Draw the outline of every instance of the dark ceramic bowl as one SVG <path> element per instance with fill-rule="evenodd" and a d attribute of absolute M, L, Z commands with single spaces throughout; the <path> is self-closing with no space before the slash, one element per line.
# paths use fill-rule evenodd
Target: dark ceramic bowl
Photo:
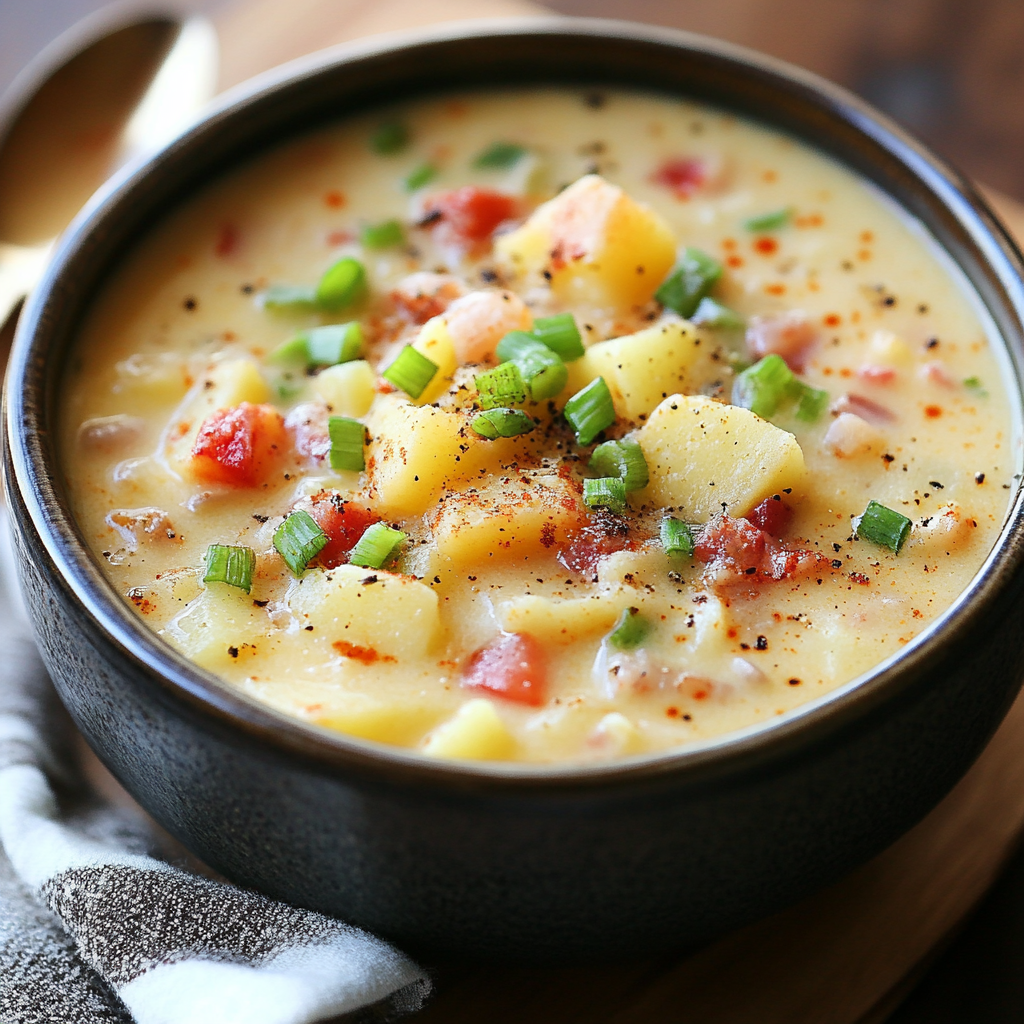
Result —
<path fill-rule="evenodd" d="M 61 368 L 92 296 L 147 227 L 216 176 L 294 133 L 381 103 L 443 89 L 541 82 L 627 86 L 705 100 L 801 137 L 873 181 L 927 227 L 964 271 L 1006 339 L 1015 375 L 1006 384 L 1020 399 L 1024 330 L 1021 256 L 968 184 L 860 101 L 823 81 L 752 53 L 684 34 L 610 22 L 533 20 L 446 29 L 298 63 L 246 87 L 148 163 L 111 184 L 72 227 L 22 318 L 7 382 L 5 469 L 24 587 L 44 656 L 66 706 L 104 763 L 155 818 L 202 859 L 239 883 L 356 923 L 422 952 L 540 961 L 631 955 L 695 943 L 792 902 L 880 851 L 931 809 L 972 763 L 1004 715 L 1024 676 L 1021 495 L 982 571 L 952 608 L 898 655 L 865 676 L 777 721 L 703 744 L 636 760 L 583 767 L 445 763 L 301 724 L 252 701 L 182 658 L 145 627 L 108 584 L 71 518 L 54 446 Z"/>

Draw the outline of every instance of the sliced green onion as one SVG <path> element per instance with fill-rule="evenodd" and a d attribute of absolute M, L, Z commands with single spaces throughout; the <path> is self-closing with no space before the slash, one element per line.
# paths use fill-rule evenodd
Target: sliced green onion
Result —
<path fill-rule="evenodd" d="M 856 528 L 858 536 L 898 553 L 909 535 L 912 524 L 909 518 L 880 504 L 874 500 L 870 500 Z"/>
<path fill-rule="evenodd" d="M 984 398 L 988 397 L 988 393 L 978 376 L 972 376 L 965 379 L 963 382 L 964 387 L 973 392 L 980 398 Z"/>
<path fill-rule="evenodd" d="M 531 400 L 537 402 L 552 398 L 561 393 L 568 380 L 568 370 L 559 356 L 542 342 L 525 332 L 517 331 L 505 335 L 498 344 L 496 351 L 499 359 L 505 362 L 513 362 L 518 367 Z"/>
<path fill-rule="evenodd" d="M 527 393 L 525 384 L 517 364 L 510 362 L 506 362 L 474 378 L 479 395 L 480 406 L 485 409 L 521 405 L 526 401 Z"/>
<path fill-rule="evenodd" d="M 438 371 L 439 366 L 412 346 L 408 344 L 382 374 L 383 377 L 415 399 L 421 395 Z"/>
<path fill-rule="evenodd" d="M 566 419 L 574 429 L 578 443 L 582 445 L 589 445 L 604 430 L 615 422 L 616 417 L 610 391 L 603 377 L 598 377 L 574 395 L 565 403 L 564 414 Z"/>
<path fill-rule="evenodd" d="M 744 227 L 751 232 L 768 232 L 782 228 L 790 222 L 792 215 L 792 209 L 787 207 L 749 218 L 744 221 Z"/>
<path fill-rule="evenodd" d="M 626 510 L 626 488 L 623 480 L 618 477 L 605 477 L 596 479 L 584 479 L 583 484 L 583 500 L 586 505 L 591 508 L 603 507 L 620 514 Z"/>
<path fill-rule="evenodd" d="M 364 227 L 360 237 L 361 244 L 366 248 L 373 249 L 382 249 L 399 245 L 404 239 L 404 231 L 400 222 L 394 218 L 378 224 Z"/>
<path fill-rule="evenodd" d="M 741 316 L 731 309 L 721 304 L 709 296 L 705 296 L 700 301 L 690 319 L 695 325 L 718 329 L 734 329 L 743 328 L 745 321 Z"/>
<path fill-rule="evenodd" d="M 435 165 L 428 163 L 423 163 L 417 167 L 406 176 L 403 183 L 405 190 L 409 192 L 414 192 L 423 187 L 433 180 L 438 175 L 438 170 Z"/>
<path fill-rule="evenodd" d="M 655 293 L 656 301 L 687 318 L 694 314 L 701 299 L 707 295 L 722 274 L 722 264 L 699 249 L 688 247 L 676 267 Z"/>
<path fill-rule="evenodd" d="M 667 517 L 661 521 L 660 536 L 662 546 L 668 555 L 674 555 L 691 556 L 694 551 L 694 539 L 692 531 L 688 524 L 672 517 Z"/>
<path fill-rule="evenodd" d="M 316 302 L 322 309 L 337 310 L 349 306 L 362 296 L 366 288 L 366 273 L 362 263 L 352 257 L 346 256 L 335 262 L 322 276 L 316 290 Z"/>
<path fill-rule="evenodd" d="M 400 122 L 392 121 L 381 124 L 370 139 L 370 146 L 377 153 L 383 155 L 389 155 L 399 152 L 408 144 L 410 135 L 407 127 Z"/>
<path fill-rule="evenodd" d="M 262 304 L 265 309 L 276 311 L 309 311 L 315 309 L 318 303 L 316 289 L 308 287 L 284 285 L 275 285 L 268 288 L 262 295 Z"/>
<path fill-rule="evenodd" d="M 355 419 L 337 416 L 331 416 L 328 421 L 328 426 L 330 441 L 330 467 L 336 470 L 361 471 L 365 469 L 364 448 L 366 433 L 364 425 Z"/>
<path fill-rule="evenodd" d="M 250 592 L 252 584 L 252 578 L 255 567 L 255 553 L 250 547 L 213 544 L 208 547 L 205 557 L 206 570 L 203 579 L 203 583 L 220 582 Z"/>
<path fill-rule="evenodd" d="M 648 467 L 640 444 L 632 439 L 606 441 L 595 449 L 588 467 L 600 476 L 621 478 L 627 492 L 638 490 L 647 486 L 649 479 Z"/>
<path fill-rule="evenodd" d="M 529 334 L 554 352 L 566 363 L 584 356 L 585 351 L 580 333 L 572 314 L 567 312 L 550 317 L 536 319 Z"/>
<path fill-rule="evenodd" d="M 357 321 L 344 324 L 324 325 L 298 334 L 273 350 L 267 358 L 274 362 L 303 362 L 309 365 L 328 366 L 350 361 L 359 357 L 363 341 L 362 327 Z"/>
<path fill-rule="evenodd" d="M 609 644 L 621 650 L 627 650 L 639 646 L 649 633 L 651 628 L 650 623 L 639 613 L 639 609 L 635 607 L 630 607 L 623 610 L 612 633 L 608 636 Z"/>
<path fill-rule="evenodd" d="M 798 403 L 795 415 L 797 419 L 806 422 L 816 422 L 828 406 L 829 396 L 828 390 L 818 389 L 798 380 L 791 390 Z"/>
<path fill-rule="evenodd" d="M 763 418 L 768 419 L 775 413 L 782 400 L 789 395 L 791 386 L 795 383 L 795 376 L 780 355 L 772 353 L 738 375 L 733 384 L 732 401 L 734 405 L 749 409 Z"/>
<path fill-rule="evenodd" d="M 477 415 L 471 422 L 471 429 L 480 436 L 489 440 L 511 437 L 530 432 L 536 427 L 534 422 L 524 411 L 507 408 L 492 408 Z"/>
<path fill-rule="evenodd" d="M 304 572 L 309 562 L 321 551 L 328 541 L 326 534 L 306 511 L 298 510 L 291 513 L 280 525 L 275 532 L 273 540 L 274 546 L 293 573 L 298 576 Z"/>
<path fill-rule="evenodd" d="M 527 152 L 523 146 L 514 143 L 504 142 L 496 142 L 474 158 L 473 167 L 481 169 L 508 169 L 515 165 Z"/>
<path fill-rule="evenodd" d="M 391 528 L 382 523 L 375 523 L 364 532 L 350 553 L 349 561 L 352 564 L 368 568 L 381 568 L 395 552 L 399 545 L 405 541 L 407 536 L 404 532 Z"/>

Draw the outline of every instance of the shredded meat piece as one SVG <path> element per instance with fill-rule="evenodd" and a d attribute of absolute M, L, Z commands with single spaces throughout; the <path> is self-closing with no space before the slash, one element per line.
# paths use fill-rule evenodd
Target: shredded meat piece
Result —
<path fill-rule="evenodd" d="M 852 413 L 868 423 L 875 425 L 887 424 L 895 421 L 896 417 L 894 413 L 886 407 L 865 397 L 852 393 L 845 393 L 830 405 L 830 411 L 835 417 L 845 413 Z"/>
<path fill-rule="evenodd" d="M 817 330 L 805 314 L 797 309 L 780 314 L 752 317 L 746 331 L 746 344 L 751 355 L 758 360 L 772 353 L 781 356 L 793 372 L 803 372 L 809 351 L 818 340 Z"/>
<path fill-rule="evenodd" d="M 77 436 L 78 444 L 83 450 L 101 452 L 115 452 L 125 449 L 141 436 L 145 429 L 146 423 L 142 418 L 125 414 L 117 414 L 111 416 L 92 418 L 83 422 L 79 428 Z"/>
<path fill-rule="evenodd" d="M 295 450 L 299 455 L 315 464 L 327 459 L 331 447 L 328 428 L 328 410 L 322 403 L 310 402 L 300 404 L 289 412 L 284 422 L 285 428 L 293 433 Z"/>
<path fill-rule="evenodd" d="M 568 569 L 589 578 L 594 574 L 601 559 L 618 551 L 635 548 L 640 541 L 631 535 L 630 524 L 616 517 L 609 516 L 593 519 L 571 533 L 567 542 L 557 552 L 558 561 Z"/>

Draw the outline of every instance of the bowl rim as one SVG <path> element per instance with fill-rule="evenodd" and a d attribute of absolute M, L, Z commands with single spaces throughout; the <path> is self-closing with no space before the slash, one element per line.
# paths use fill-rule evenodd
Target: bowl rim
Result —
<path fill-rule="evenodd" d="M 541 16 L 473 20 L 363 39 L 303 57 L 263 73 L 221 95 L 191 127 L 158 152 L 123 169 L 95 194 L 60 240 L 45 275 L 23 309 L 8 368 L 4 393 L 5 484 L 11 509 L 20 505 L 57 572 L 57 582 L 76 601 L 106 642 L 168 696 L 192 709 L 206 724 L 301 761 L 312 769 L 453 790 L 556 792 L 617 788 L 666 779 L 696 784 L 778 762 L 829 739 L 890 704 L 942 658 L 958 632 L 976 630 L 1024 561 L 1024 492 L 1019 481 L 995 545 L 969 585 L 944 612 L 905 647 L 856 678 L 773 719 L 681 747 L 606 762 L 578 763 L 481 762 L 432 759 L 415 750 L 357 738 L 296 719 L 256 701 L 182 656 L 133 614 L 100 570 L 62 501 L 57 450 L 47 430 L 46 402 L 28 382 L 46 379 L 37 347 L 52 329 L 50 309 L 61 301 L 62 279 L 86 241 L 150 172 L 229 118 L 246 117 L 246 110 L 299 83 L 364 60 L 390 59 L 425 47 L 515 36 L 583 36 L 612 45 L 636 43 L 700 51 L 804 91 L 861 135 L 885 148 L 964 228 L 1005 295 L 1005 303 L 1024 337 L 1024 259 L 1006 230 L 969 183 L 898 126 L 850 92 L 807 71 L 749 49 L 692 33 L 622 21 Z M 1004 337 L 1019 396 L 1024 380 L 1023 355 Z M 283 141 L 280 135 L 262 146 L 264 151 Z"/>

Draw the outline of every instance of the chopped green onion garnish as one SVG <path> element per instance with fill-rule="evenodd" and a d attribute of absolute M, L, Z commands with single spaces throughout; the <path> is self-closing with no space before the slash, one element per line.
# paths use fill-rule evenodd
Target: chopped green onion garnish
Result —
<path fill-rule="evenodd" d="M 792 210 L 787 207 L 749 218 L 744 221 L 744 227 L 748 230 L 754 232 L 769 232 L 787 226 L 792 216 Z"/>
<path fill-rule="evenodd" d="M 722 274 L 722 264 L 699 249 L 688 247 L 676 267 L 655 293 L 656 301 L 687 318 L 694 314 L 701 299 L 707 295 Z"/>
<path fill-rule="evenodd" d="M 477 156 L 472 163 L 474 167 L 482 169 L 508 169 L 515 165 L 526 153 L 526 149 L 522 146 L 514 143 L 502 142 L 496 142 Z"/>
<path fill-rule="evenodd" d="M 743 328 L 745 321 L 739 314 L 718 302 L 709 296 L 705 296 L 700 301 L 691 317 L 692 321 L 695 325 L 718 329 L 734 329 Z"/>
<path fill-rule="evenodd" d="M 304 572 L 309 562 L 321 551 L 328 541 L 326 534 L 306 511 L 298 510 L 291 513 L 280 525 L 275 532 L 273 540 L 274 546 L 293 573 L 298 576 Z"/>
<path fill-rule="evenodd" d="M 432 163 L 423 163 L 408 174 L 404 180 L 404 187 L 406 191 L 413 192 L 423 187 L 433 180 L 438 175 L 438 169 Z"/>
<path fill-rule="evenodd" d="M 979 377 L 972 376 L 965 379 L 963 382 L 964 387 L 974 392 L 979 397 L 983 398 L 988 397 L 988 393 L 983 386 Z"/>
<path fill-rule="evenodd" d="M 208 547 L 205 557 L 206 570 L 203 579 L 203 583 L 220 582 L 250 592 L 255 564 L 255 553 L 250 547 L 213 544 Z"/>
<path fill-rule="evenodd" d="M 912 524 L 909 518 L 880 504 L 876 501 L 870 500 L 856 528 L 857 535 L 898 553 L 910 532 Z"/>
<path fill-rule="evenodd" d="M 316 302 L 322 308 L 328 310 L 337 310 L 349 306 L 362 296 L 366 288 L 366 275 L 364 267 L 358 260 L 347 256 L 336 261 L 322 276 L 316 290 Z"/>
<path fill-rule="evenodd" d="M 606 441 L 595 449 L 588 467 L 601 476 L 621 478 L 627 492 L 638 490 L 647 486 L 649 479 L 648 467 L 640 444 L 632 439 Z"/>
<path fill-rule="evenodd" d="M 503 408 L 492 408 L 475 416 L 470 425 L 472 430 L 480 436 L 489 440 L 516 436 L 532 431 L 535 426 L 534 421 L 522 410 Z"/>
<path fill-rule="evenodd" d="M 521 405 L 526 401 L 527 393 L 523 378 L 516 363 L 506 362 L 474 378 L 479 395 L 480 406 L 485 409 Z"/>
<path fill-rule="evenodd" d="M 399 545 L 405 541 L 407 536 L 404 532 L 391 528 L 382 523 L 375 523 L 366 530 L 351 551 L 349 559 L 350 563 L 362 567 L 380 569 L 395 552 Z"/>
<path fill-rule="evenodd" d="M 376 225 L 369 225 L 363 228 L 360 238 L 361 243 L 365 248 L 374 249 L 381 249 L 399 245 L 404 239 L 404 230 L 398 220 L 392 219 Z"/>
<path fill-rule="evenodd" d="M 733 404 L 749 409 L 763 418 L 768 419 L 775 413 L 781 401 L 788 396 L 796 377 L 779 354 L 772 353 L 738 375 L 733 384 L 732 400 Z"/>
<path fill-rule="evenodd" d="M 383 377 L 415 399 L 421 395 L 438 371 L 439 366 L 411 345 L 407 345 L 386 370 L 382 373 Z"/>
<path fill-rule="evenodd" d="M 615 513 L 621 513 L 625 511 L 626 505 L 626 488 L 622 479 L 618 477 L 605 477 L 596 479 L 584 479 L 583 484 L 583 502 L 590 508 L 604 507 Z"/>
<path fill-rule="evenodd" d="M 525 384 L 530 398 L 536 402 L 555 397 L 564 389 L 568 379 L 568 371 L 562 359 L 542 342 L 525 332 L 517 331 L 505 335 L 498 344 L 496 351 L 499 359 L 505 362 L 513 362 L 518 368 Z"/>
<path fill-rule="evenodd" d="M 306 311 L 315 309 L 318 303 L 316 289 L 308 287 L 284 285 L 275 285 L 268 288 L 262 295 L 262 304 L 265 309 L 277 311 Z"/>
<path fill-rule="evenodd" d="M 409 132 L 407 127 L 399 122 L 386 122 L 380 126 L 370 139 L 370 147 L 379 154 L 386 155 L 397 153 L 409 143 Z"/>
<path fill-rule="evenodd" d="M 550 317 L 536 319 L 530 332 L 531 336 L 535 338 L 558 355 L 566 363 L 584 356 L 585 351 L 579 330 L 571 313 L 564 313 Z"/>
<path fill-rule="evenodd" d="M 806 422 L 816 422 L 827 407 L 829 399 L 829 394 L 826 390 L 814 388 L 803 382 L 797 381 L 797 388 L 790 389 L 795 393 L 798 403 L 795 415 L 797 419 Z"/>
<path fill-rule="evenodd" d="M 640 615 L 638 607 L 630 607 L 623 610 L 612 633 L 608 637 L 609 642 L 615 647 L 621 650 L 625 650 L 635 648 L 643 641 L 650 631 L 650 623 Z"/>
<path fill-rule="evenodd" d="M 337 416 L 331 416 L 328 421 L 328 426 L 330 441 L 330 467 L 336 470 L 359 471 L 365 470 L 364 447 L 366 433 L 364 425 L 355 419 Z"/>
<path fill-rule="evenodd" d="M 566 419 L 574 429 L 579 445 L 589 445 L 604 430 L 615 422 L 616 417 L 611 394 L 603 377 L 598 377 L 574 395 L 565 403 L 564 414 Z"/>
<path fill-rule="evenodd" d="M 357 321 L 344 324 L 326 325 L 299 333 L 272 351 L 267 359 L 274 362 L 302 362 L 310 365 L 328 366 L 350 361 L 359 357 L 363 340 L 362 327 Z"/>
<path fill-rule="evenodd" d="M 667 517 L 661 521 L 660 537 L 663 547 L 668 555 L 674 555 L 691 556 L 694 551 L 694 539 L 692 531 L 688 524 L 672 517 Z"/>

